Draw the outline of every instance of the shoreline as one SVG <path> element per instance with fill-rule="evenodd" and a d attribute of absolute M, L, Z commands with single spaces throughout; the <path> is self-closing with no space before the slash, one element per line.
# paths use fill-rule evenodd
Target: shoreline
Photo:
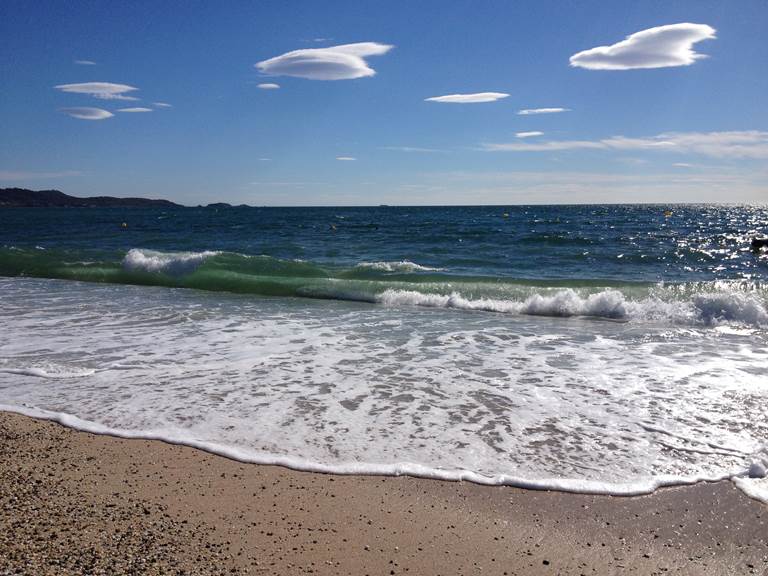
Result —
<path fill-rule="evenodd" d="M 53 422 L 9 412 L 0 413 L 0 573 L 113 574 L 472 574 L 649 574 L 763 574 L 768 568 L 768 506 L 743 494 L 729 481 L 663 488 L 647 496 L 599 496 L 407 477 L 335 475 L 296 471 L 285 467 L 242 463 L 190 447 L 153 440 L 128 439 L 77 431 Z"/>
<path fill-rule="evenodd" d="M 73 431 L 125 440 L 155 441 L 170 445 L 189 448 L 246 465 L 279 467 L 292 471 L 337 476 L 368 477 L 408 477 L 419 480 L 430 480 L 450 482 L 465 482 L 488 487 L 507 487 L 530 491 L 557 492 L 567 494 L 599 496 L 628 497 L 648 496 L 661 489 L 685 487 L 703 483 L 733 482 L 736 475 L 724 475 L 720 477 L 695 479 L 679 478 L 668 480 L 658 480 L 652 485 L 608 485 L 601 483 L 593 490 L 585 486 L 585 482 L 564 479 L 547 481 L 528 480 L 505 476 L 500 481 L 498 477 L 488 477 L 466 470 L 446 470 L 444 474 L 436 475 L 434 469 L 406 463 L 394 465 L 358 465 L 354 471 L 340 470 L 332 465 L 328 465 L 286 457 L 271 456 L 259 458 L 252 457 L 238 449 L 212 443 L 193 440 L 179 440 L 161 435 L 111 429 L 102 425 L 81 419 L 76 416 L 37 409 L 25 409 L 0 403 L 0 413 L 10 413 L 37 420 L 56 424 Z M 751 497 L 747 490 L 742 490 L 745 494 L 761 503 L 768 505 L 768 501 L 756 495 Z"/>

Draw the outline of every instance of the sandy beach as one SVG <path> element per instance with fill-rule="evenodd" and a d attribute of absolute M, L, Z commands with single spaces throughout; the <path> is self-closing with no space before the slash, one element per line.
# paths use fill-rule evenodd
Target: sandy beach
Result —
<path fill-rule="evenodd" d="M 665 489 L 648 496 L 627 498 L 569 494 L 397 477 L 337 476 L 298 472 L 284 468 L 244 464 L 186 447 L 156 441 L 128 440 L 73 431 L 57 424 L 0 412 L 0 574 L 426 574 L 648 574 L 735 575 L 768 573 L 768 507 L 743 495 L 728 482 Z"/>

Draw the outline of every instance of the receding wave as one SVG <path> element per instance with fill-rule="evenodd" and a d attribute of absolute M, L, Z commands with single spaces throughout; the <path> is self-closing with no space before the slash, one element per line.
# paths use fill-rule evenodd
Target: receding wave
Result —
<path fill-rule="evenodd" d="M 411 306 L 557 317 L 583 316 L 625 321 L 651 321 L 712 326 L 725 323 L 758 327 L 768 326 L 768 288 L 756 282 L 736 281 L 691 282 L 676 284 L 626 283 L 595 280 L 541 280 L 470 276 L 451 273 L 447 270 L 406 261 L 364 262 L 344 266 L 213 251 L 193 252 L 166 252 L 135 248 L 122 255 L 99 258 L 91 254 L 4 248 L 0 250 L 0 275 L 37 277 L 124 284 L 151 285 L 261 295 L 361 301 L 389 306 Z"/>
<path fill-rule="evenodd" d="M 74 415 L 35 408 L 17 406 L 0 403 L 0 410 L 56 422 L 73 429 L 90 433 L 132 439 L 159 440 L 167 443 L 192 447 L 245 463 L 279 466 L 299 471 L 341 475 L 402 476 L 450 481 L 465 481 L 488 486 L 510 486 L 534 490 L 553 490 L 570 493 L 621 496 L 637 496 L 650 494 L 662 487 L 682 486 L 705 482 L 731 480 L 750 497 L 768 504 L 768 495 L 761 485 L 754 483 L 755 479 L 763 478 L 765 472 L 762 461 L 756 460 L 748 471 L 731 471 L 714 474 L 680 475 L 666 474 L 653 478 L 645 478 L 612 482 L 571 478 L 529 478 L 507 474 L 489 475 L 461 468 L 450 469 L 429 466 L 413 462 L 374 463 L 364 462 L 327 463 L 301 458 L 247 449 L 218 442 L 206 442 L 195 438 L 181 430 L 166 431 L 154 429 L 149 431 L 114 428 L 80 418 Z M 754 475 L 753 468 L 763 472 L 763 476 Z"/>

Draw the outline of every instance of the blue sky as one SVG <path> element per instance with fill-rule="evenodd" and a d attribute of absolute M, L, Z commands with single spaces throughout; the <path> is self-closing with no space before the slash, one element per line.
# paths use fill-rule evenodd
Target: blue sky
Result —
<path fill-rule="evenodd" d="M 163 197 L 187 204 L 222 201 L 258 205 L 487 204 L 614 202 L 768 202 L 768 5 L 761 0 L 738 2 L 195 2 L 5 2 L 0 5 L 0 133 L 0 186 L 59 189 L 71 194 Z M 562 111 L 524 115 L 519 111 L 549 109 Z"/>

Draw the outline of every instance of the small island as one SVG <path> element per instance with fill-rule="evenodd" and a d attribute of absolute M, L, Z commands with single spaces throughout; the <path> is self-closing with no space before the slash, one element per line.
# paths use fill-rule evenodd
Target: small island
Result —
<path fill-rule="evenodd" d="M 72 196 L 57 190 L 46 190 L 36 191 L 20 188 L 5 188 L 0 190 L 0 207 L 26 208 L 49 207 L 145 207 L 149 206 L 172 207 L 180 207 L 182 206 L 168 200 L 160 199 L 132 198 L 122 198 L 106 196 L 88 197 L 84 198 Z"/>

